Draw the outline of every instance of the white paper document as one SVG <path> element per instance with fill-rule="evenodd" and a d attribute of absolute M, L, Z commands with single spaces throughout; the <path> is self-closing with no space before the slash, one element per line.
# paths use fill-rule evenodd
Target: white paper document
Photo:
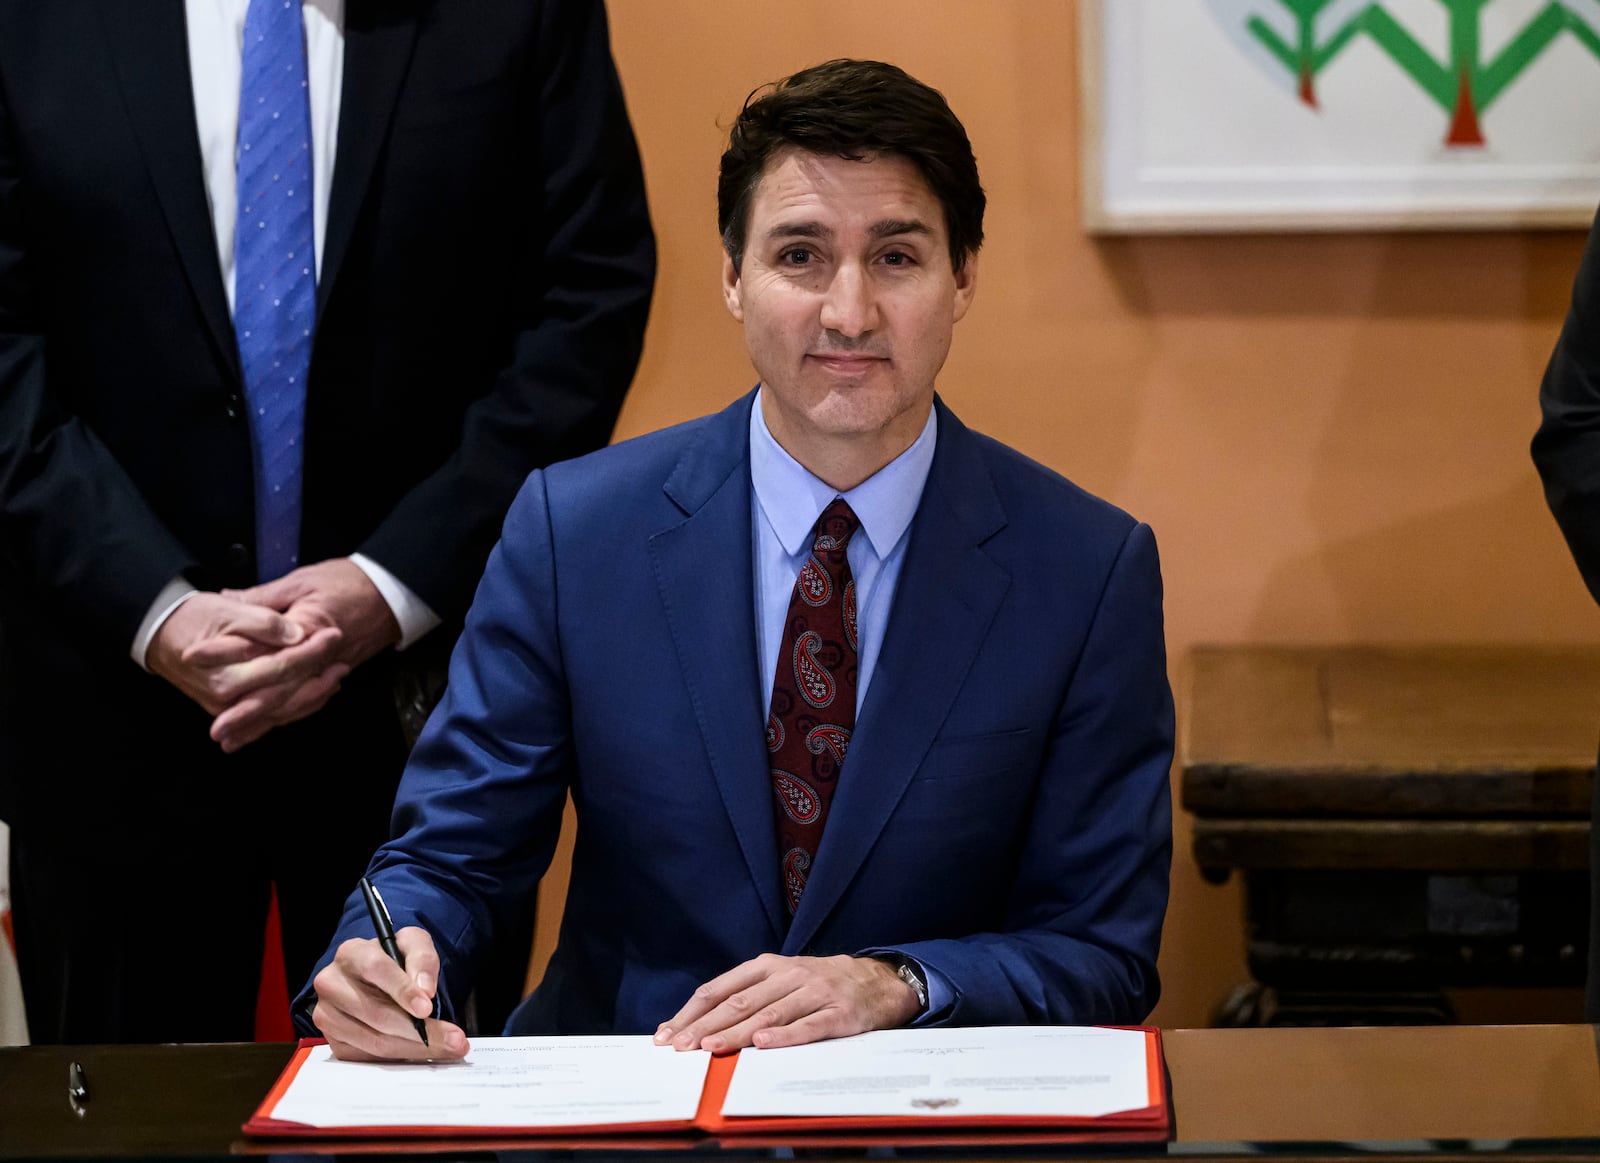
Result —
<path fill-rule="evenodd" d="M 597 1036 L 593 1037 L 522 1037 L 473 1039 L 468 1056 L 460 1062 L 411 1064 L 348 1062 L 335 1059 L 326 1045 L 314 1048 L 271 1113 L 272 1118 L 319 1127 L 572 1127 L 690 1121 L 696 1113 L 711 1056 L 704 1051 L 680 1052 L 654 1045 L 649 1036 Z"/>
<path fill-rule="evenodd" d="M 1150 1104 L 1146 1036 L 1142 1031 L 1078 1027 L 992 1027 L 887 1030 L 793 1048 L 742 1051 L 721 1110 L 724 1116 L 1052 1116 L 1091 1117 L 1144 1108 Z"/>

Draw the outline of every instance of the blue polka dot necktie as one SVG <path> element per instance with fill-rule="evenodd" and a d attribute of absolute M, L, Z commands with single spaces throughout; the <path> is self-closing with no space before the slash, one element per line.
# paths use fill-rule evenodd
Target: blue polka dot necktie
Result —
<path fill-rule="evenodd" d="M 797 578 L 785 620 L 766 729 L 784 897 L 791 917 L 799 907 L 820 842 L 855 722 L 858 661 L 855 587 L 847 556 L 849 542 L 860 522 L 843 498 L 835 498 L 817 519 L 812 549 Z"/>
<path fill-rule="evenodd" d="M 253 444 L 258 579 L 266 581 L 287 573 L 299 563 L 305 393 L 315 309 L 315 276 L 311 137 L 307 69 L 300 0 L 250 0 L 244 31 L 237 155 L 238 214 L 235 235 L 235 323 Z"/>

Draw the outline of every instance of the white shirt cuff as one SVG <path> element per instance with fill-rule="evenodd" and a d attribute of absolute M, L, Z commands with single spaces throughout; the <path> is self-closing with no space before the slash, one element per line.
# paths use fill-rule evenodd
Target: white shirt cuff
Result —
<path fill-rule="evenodd" d="M 142 668 L 148 670 L 146 659 L 149 646 L 158 630 L 177 608 L 197 592 L 196 588 L 180 575 L 172 579 L 158 593 L 138 629 L 130 651 L 132 659 Z"/>
<path fill-rule="evenodd" d="M 434 611 L 392 573 L 372 559 L 360 553 L 352 553 L 349 558 L 374 584 L 395 618 L 401 632 L 401 639 L 396 650 L 405 650 L 442 621 Z"/>

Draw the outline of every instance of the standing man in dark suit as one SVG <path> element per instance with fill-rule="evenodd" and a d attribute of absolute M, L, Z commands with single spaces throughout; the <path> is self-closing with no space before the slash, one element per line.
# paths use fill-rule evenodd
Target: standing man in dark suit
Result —
<path fill-rule="evenodd" d="M 395 833 L 370 866 L 400 930 L 405 970 L 382 955 L 359 897 L 349 902 L 328 962 L 297 1006 L 345 1057 L 460 1056 L 466 1037 L 449 1019 L 430 1019 L 425 1048 L 412 1025 L 441 994 L 459 998 L 549 862 L 569 788 L 579 822 L 561 938 L 540 987 L 513 1013 L 508 1033 L 648 1032 L 679 1049 L 785 1045 L 903 1024 L 1129 1023 L 1145 1018 L 1159 993 L 1156 958 L 1168 892 L 1172 731 L 1157 550 L 1149 528 L 1012 450 L 967 429 L 935 396 L 935 380 L 976 289 L 985 199 L 966 133 L 940 94 L 886 63 L 838 60 L 799 73 L 749 102 L 734 124 L 719 183 L 725 303 L 742 328 L 761 385 L 720 413 L 534 473 L 512 507 L 452 661 L 449 690 L 410 760 L 396 804 Z"/>
<path fill-rule="evenodd" d="M 449 646 L 515 490 L 530 469 L 605 444 L 639 354 L 655 265 L 642 179 L 597 0 L 0 0 L 0 817 L 12 822 L 16 935 L 31 1030 L 36 1041 L 217 1040 L 249 1038 L 270 884 L 278 885 L 289 979 L 302 980 L 385 824 L 406 749 L 395 702 L 402 680 Z M 173 1006 L 174 970 L 205 949 L 206 973 Z"/>
<path fill-rule="evenodd" d="M 1532 443 L 1533 458 L 1544 481 L 1546 499 L 1566 539 L 1590 593 L 1600 603 L 1600 219 L 1596 218 L 1575 280 L 1571 306 L 1541 386 L 1542 423 Z M 1589 951 L 1585 1007 L 1586 1020 L 1600 1023 L 1600 782 L 1597 778 L 1591 814 Z"/>

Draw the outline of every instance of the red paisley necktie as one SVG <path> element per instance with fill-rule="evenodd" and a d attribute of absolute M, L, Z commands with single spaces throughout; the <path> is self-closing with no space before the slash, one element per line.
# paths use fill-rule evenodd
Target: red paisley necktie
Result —
<path fill-rule="evenodd" d="M 857 640 L 855 588 L 847 558 L 847 547 L 860 522 L 843 498 L 835 499 L 818 518 L 812 550 L 797 578 L 786 617 L 766 729 L 785 897 L 791 916 L 798 906 L 823 832 L 829 808 L 854 725 L 857 693 Z"/>

